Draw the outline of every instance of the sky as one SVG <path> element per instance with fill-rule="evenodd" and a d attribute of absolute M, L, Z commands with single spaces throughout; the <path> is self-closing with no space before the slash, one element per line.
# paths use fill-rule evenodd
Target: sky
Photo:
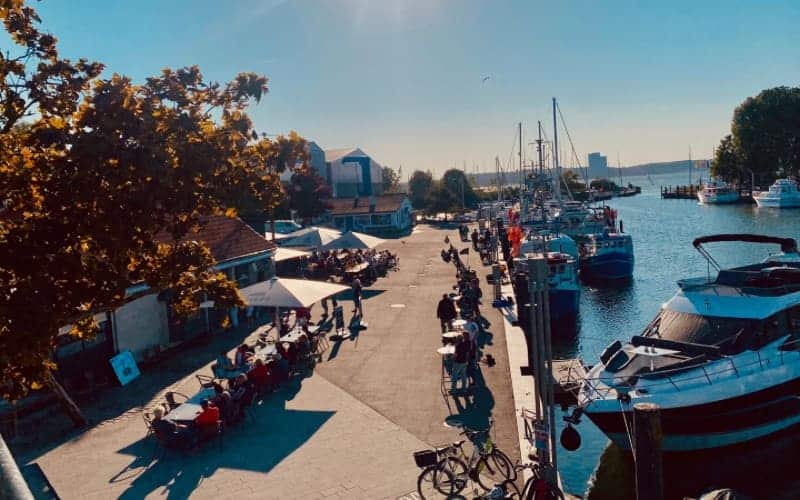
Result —
<path fill-rule="evenodd" d="M 46 0 L 37 4 L 45 29 L 57 36 L 63 57 L 85 57 L 107 64 L 106 74 L 122 73 L 139 82 L 165 68 L 198 64 L 207 80 L 228 81 L 241 71 L 253 71 L 269 77 L 270 93 L 249 111 L 258 130 L 272 135 L 295 130 L 325 149 L 360 147 L 381 164 L 403 168 L 403 178 L 418 168 L 439 174 L 452 167 L 493 171 L 495 156 L 507 167 L 519 122 L 523 122 L 524 156 L 532 159 L 537 120 L 542 120 L 547 136 L 552 136 L 551 98 L 556 97 L 582 164 L 591 151 L 607 153 L 610 163 L 627 165 L 689 158 L 708 158 L 721 137 L 730 131 L 732 112 L 741 101 L 767 87 L 800 84 L 800 1 L 699 1 L 377 0 L 135 0 Z M 562 128 L 558 135 L 564 152 L 567 146 Z"/>

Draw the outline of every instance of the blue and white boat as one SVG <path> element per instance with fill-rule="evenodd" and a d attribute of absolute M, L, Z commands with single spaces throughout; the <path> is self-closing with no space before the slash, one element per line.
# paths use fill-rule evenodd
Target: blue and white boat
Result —
<path fill-rule="evenodd" d="M 627 234 L 605 230 L 599 233 L 588 235 L 580 245 L 580 270 L 583 277 L 590 280 L 618 280 L 630 278 L 633 274 L 634 262 L 633 242 L 631 236 Z"/>
<path fill-rule="evenodd" d="M 528 235 L 525 241 L 520 244 L 520 254 L 555 252 L 565 253 L 577 260 L 579 256 L 577 242 L 565 234 L 556 233 L 551 231 L 544 230 L 542 231 L 531 231 Z"/>
<path fill-rule="evenodd" d="M 577 260 L 568 254 L 559 252 L 547 252 L 546 256 L 549 270 L 549 301 L 550 319 L 555 322 L 575 318 L 579 312 L 580 296 L 580 286 L 578 280 L 578 269 Z"/>

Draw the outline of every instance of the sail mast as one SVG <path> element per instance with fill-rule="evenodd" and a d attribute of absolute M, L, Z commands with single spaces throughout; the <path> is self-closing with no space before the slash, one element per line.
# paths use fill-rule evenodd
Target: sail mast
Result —
<path fill-rule="evenodd" d="M 555 192 L 556 200 L 561 200 L 561 189 L 560 185 L 561 181 L 561 171 L 559 162 L 558 137 L 557 130 L 556 107 L 556 98 L 552 97 L 553 111 L 553 117 L 554 139 L 553 151 L 555 174 Z"/>

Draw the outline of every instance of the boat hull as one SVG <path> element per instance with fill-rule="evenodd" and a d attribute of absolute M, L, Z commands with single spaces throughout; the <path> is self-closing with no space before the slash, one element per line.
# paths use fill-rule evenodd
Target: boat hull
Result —
<path fill-rule="evenodd" d="M 759 207 L 768 208 L 795 208 L 800 207 L 800 197 L 792 197 L 790 198 L 786 197 L 782 198 L 768 197 L 760 197 L 756 196 L 754 199 Z"/>
<path fill-rule="evenodd" d="M 551 321 L 556 321 L 573 318 L 578 314 L 579 310 L 580 296 L 579 289 L 550 289 L 549 296 L 549 303 L 550 317 Z"/>
<path fill-rule="evenodd" d="M 580 264 L 580 270 L 584 278 L 592 280 L 605 279 L 618 280 L 630 278 L 633 274 L 634 264 L 634 258 L 632 254 L 616 252 L 587 257 L 582 260 Z"/>
<path fill-rule="evenodd" d="M 662 450 L 678 452 L 727 447 L 758 439 L 800 424 L 800 378 L 756 392 L 705 404 L 673 408 L 661 408 L 662 440 Z M 593 412 L 590 406 L 585 409 L 585 414 L 617 445 L 626 449 L 631 448 L 628 433 L 632 428 L 632 413 L 629 408 L 624 411 Z"/>
<path fill-rule="evenodd" d="M 738 193 L 735 192 L 723 194 L 716 194 L 708 195 L 702 192 L 698 192 L 698 198 L 701 204 L 729 204 L 738 202 L 739 197 Z"/>

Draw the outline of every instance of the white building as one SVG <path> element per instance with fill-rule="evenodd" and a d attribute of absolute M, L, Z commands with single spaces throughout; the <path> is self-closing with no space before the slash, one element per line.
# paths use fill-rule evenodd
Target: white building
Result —
<path fill-rule="evenodd" d="M 334 198 L 348 198 L 357 196 L 382 195 L 382 166 L 359 148 L 344 148 L 325 150 L 326 175 L 324 177 L 332 189 Z"/>
<path fill-rule="evenodd" d="M 609 176 L 607 157 L 598 152 L 593 152 L 588 155 L 588 175 L 590 179 L 608 178 Z"/>

